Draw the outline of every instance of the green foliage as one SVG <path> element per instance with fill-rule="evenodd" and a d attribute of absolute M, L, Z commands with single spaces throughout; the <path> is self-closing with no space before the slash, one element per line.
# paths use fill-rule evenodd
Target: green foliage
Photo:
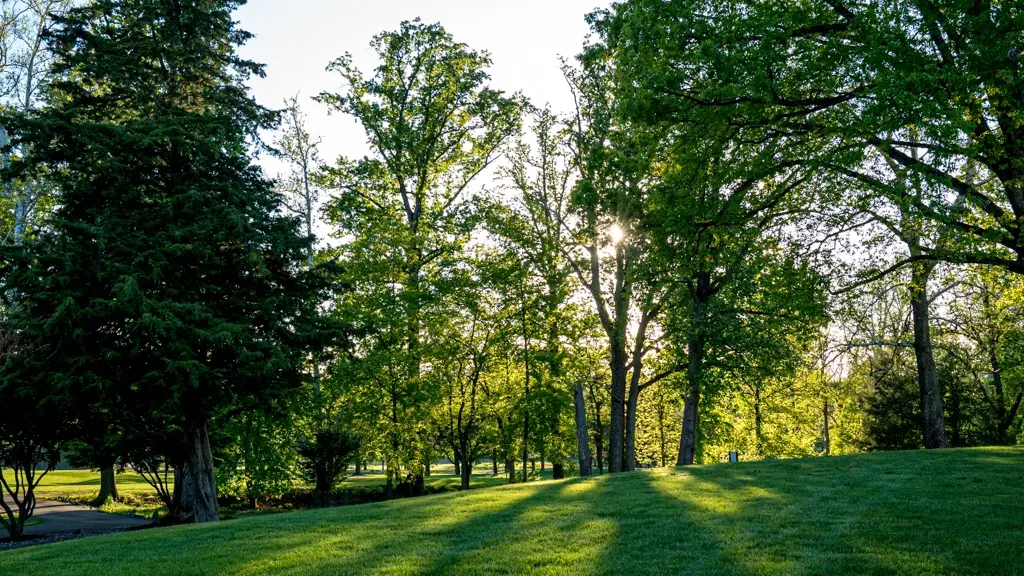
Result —
<path fill-rule="evenodd" d="M 269 497 L 280 496 L 294 487 L 297 457 L 296 448 L 296 431 L 290 407 L 279 406 L 272 410 L 254 408 L 238 416 L 224 427 L 223 433 L 232 440 L 218 452 L 217 481 L 218 494 L 222 496 L 232 496 L 245 499 L 253 505 Z"/>
<path fill-rule="evenodd" d="M 314 484 L 314 491 L 318 506 L 328 504 L 328 498 L 337 483 L 342 480 L 352 456 L 358 449 L 358 440 L 345 431 L 329 430 L 316 433 L 312 440 L 301 439 L 297 449 L 299 458 L 299 470 L 305 480 Z"/>
<path fill-rule="evenodd" d="M 118 452 L 141 462 L 158 457 L 179 466 L 203 457 L 206 426 L 246 402 L 269 401 L 298 385 L 307 327 L 316 322 L 315 297 L 319 288 L 314 271 L 299 271 L 309 241 L 298 231 L 298 221 L 280 215 L 281 201 L 253 161 L 250 136 L 275 125 L 275 115 L 252 100 L 243 83 L 263 69 L 234 52 L 250 35 L 235 28 L 230 12 L 240 4 L 232 0 L 197 3 L 101 0 L 70 10 L 47 41 L 57 58 L 46 98 L 49 106 L 32 115 L 8 117 L 15 143 L 30 146 L 35 152 L 14 169 L 26 173 L 47 169 L 59 203 L 46 229 L 30 245 L 5 251 L 4 293 L 16 310 L 8 322 L 23 335 L 36 377 L 49 383 L 66 410 L 60 420 L 78 423 L 89 437 L 115 438 Z"/>
<path fill-rule="evenodd" d="M 356 162 L 341 159 L 337 166 L 326 171 L 325 179 L 338 193 L 327 206 L 327 218 L 342 243 L 337 252 L 347 268 L 343 282 L 351 286 L 350 292 L 334 304 L 338 317 L 347 319 L 365 335 L 356 345 L 354 364 L 338 368 L 336 377 L 349 378 L 350 393 L 370 425 L 368 441 L 386 456 L 392 471 L 404 468 L 423 473 L 423 457 L 431 440 L 430 411 L 440 397 L 436 379 L 423 377 L 422 368 L 429 360 L 424 346 L 431 309 L 444 304 L 450 271 L 460 259 L 461 249 L 481 219 L 467 187 L 497 158 L 499 147 L 517 128 L 521 102 L 487 86 L 490 58 L 457 42 L 439 25 L 427 25 L 416 21 L 403 23 L 398 31 L 379 34 L 370 45 L 382 62 L 372 77 L 365 77 L 346 55 L 330 65 L 346 83 L 345 93 L 322 93 L 318 99 L 333 110 L 353 116 L 366 131 L 373 155 Z"/>

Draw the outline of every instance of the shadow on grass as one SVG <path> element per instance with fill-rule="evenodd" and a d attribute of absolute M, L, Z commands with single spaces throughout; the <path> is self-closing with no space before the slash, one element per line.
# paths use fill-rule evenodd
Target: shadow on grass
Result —
<path fill-rule="evenodd" d="M 449 573 L 448 569 L 467 556 L 488 550 L 513 537 L 517 519 L 556 494 L 562 487 L 557 483 L 539 483 L 507 491 L 504 498 L 494 498 L 496 489 L 397 501 L 376 505 L 324 511 L 322 521 L 331 515 L 340 521 L 334 524 L 310 526 L 311 530 L 291 531 L 285 538 L 279 531 L 260 548 L 259 553 L 248 558 L 246 564 L 233 566 L 229 573 L 271 572 L 278 574 L 304 574 L 309 572 L 309 564 L 313 563 L 323 573 Z M 498 561 L 491 569 L 481 565 L 476 568 L 485 572 L 500 572 L 500 558 L 487 556 Z"/>
<path fill-rule="evenodd" d="M 542 482 L 368 505 L 225 522 L 218 525 L 148 531 L 101 546 L 79 543 L 17 557 L 25 568 L 44 561 L 49 572 L 131 574 L 144 557 L 150 574 L 208 573 L 213 574 L 481 574 L 833 574 L 1022 573 L 1024 564 L 1024 499 L 1024 451 L 983 451 L 889 454 L 796 461 L 776 461 L 657 470 L 559 482 Z M 1008 458 L 1014 465 L 988 466 L 988 458 Z"/>

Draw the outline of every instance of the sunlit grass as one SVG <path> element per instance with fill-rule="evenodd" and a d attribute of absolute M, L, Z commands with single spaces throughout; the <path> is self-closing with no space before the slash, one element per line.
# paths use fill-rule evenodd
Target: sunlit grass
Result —
<path fill-rule="evenodd" d="M 656 470 L 581 480 L 549 481 L 342 508 L 253 517 L 204 526 L 184 526 L 103 537 L 0 553 L 0 573 L 135 575 L 143 565 L 147 574 L 522 574 L 1006 574 L 1024 571 L 1024 450 L 1007 448 L 882 454 Z"/>
<path fill-rule="evenodd" d="M 44 498 L 53 498 L 60 496 L 78 499 L 89 499 L 94 498 L 98 495 L 100 486 L 100 475 L 98 471 L 84 470 L 54 470 L 45 474 L 36 490 L 37 496 Z M 141 495 L 154 494 L 152 487 L 138 474 L 131 472 L 126 472 L 117 475 L 118 491 L 123 495 Z M 10 478 L 10 472 L 6 472 Z"/>

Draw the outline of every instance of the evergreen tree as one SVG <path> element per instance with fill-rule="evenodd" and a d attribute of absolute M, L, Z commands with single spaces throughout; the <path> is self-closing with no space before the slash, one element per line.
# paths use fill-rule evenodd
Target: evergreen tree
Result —
<path fill-rule="evenodd" d="M 275 398 L 298 385 L 305 352 L 299 344 L 315 316 L 315 276 L 302 270 L 310 240 L 299 233 L 299 221 L 282 215 L 281 198 L 251 160 L 256 132 L 274 127 L 277 116 L 252 100 L 243 82 L 263 72 L 261 65 L 240 58 L 234 50 L 251 36 L 235 27 L 231 14 L 243 0 L 98 0 L 70 11 L 48 40 L 57 57 L 47 97 L 51 105 L 32 118 L 10 118 L 15 145 L 26 143 L 36 150 L 25 170 L 50 169 L 59 205 L 47 230 L 27 250 L 9 252 L 6 294 L 19 304 L 9 320 L 22 335 L 27 362 L 35 368 L 33 378 L 48 379 L 76 410 L 66 418 L 92 430 L 101 429 L 167 499 L 172 511 L 187 521 L 204 522 L 218 519 L 209 427 L 226 422 L 245 403 Z M 173 498 L 166 481 L 166 465 L 175 467 Z"/>

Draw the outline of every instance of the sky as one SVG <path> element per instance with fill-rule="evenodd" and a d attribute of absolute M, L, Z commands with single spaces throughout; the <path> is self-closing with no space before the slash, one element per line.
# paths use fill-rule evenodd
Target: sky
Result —
<path fill-rule="evenodd" d="M 348 51 L 362 70 L 369 74 L 378 63 L 369 45 L 371 38 L 384 30 L 396 30 L 401 22 L 419 17 L 426 23 L 439 22 L 458 40 L 477 50 L 489 51 L 494 63 L 491 69 L 492 86 L 509 92 L 521 91 L 536 105 L 550 104 L 558 111 L 567 112 L 572 106 L 571 96 L 559 68 L 559 56 L 571 57 L 577 54 L 589 30 L 583 16 L 594 8 L 608 4 L 602 0 L 251 0 L 235 14 L 241 28 L 257 35 L 240 52 L 243 57 L 267 64 L 267 77 L 250 82 L 256 99 L 267 107 L 281 107 L 284 98 L 298 94 L 308 116 L 310 132 L 322 138 L 321 152 L 324 160 L 332 161 L 340 155 L 359 158 L 368 152 L 364 133 L 351 119 L 328 115 L 326 108 L 310 99 L 322 91 L 341 91 L 341 77 L 324 69 L 330 62 Z"/>

